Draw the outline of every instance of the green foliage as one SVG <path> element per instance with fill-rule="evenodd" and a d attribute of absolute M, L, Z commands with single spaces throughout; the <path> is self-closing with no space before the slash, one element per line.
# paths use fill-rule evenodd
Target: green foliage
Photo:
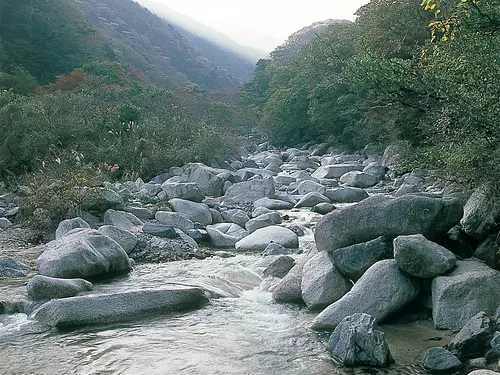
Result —
<path fill-rule="evenodd" d="M 254 77 L 240 92 L 242 103 L 260 111 L 260 128 L 276 143 L 289 144 L 311 141 L 328 142 L 353 149 L 360 148 L 369 143 L 383 145 L 400 140 L 414 148 L 411 156 L 401 170 L 420 167 L 442 169 L 453 179 L 472 184 L 486 182 L 499 184 L 500 166 L 500 127 L 497 122 L 500 117 L 500 73 L 498 67 L 500 56 L 500 12 L 497 0 L 425 0 L 421 3 L 404 0 L 372 0 L 357 11 L 356 23 L 332 24 L 328 29 L 300 46 L 300 51 L 292 51 L 290 41 L 275 51 L 265 65 L 256 70 Z M 290 60 L 282 58 L 282 51 L 289 51 Z"/>

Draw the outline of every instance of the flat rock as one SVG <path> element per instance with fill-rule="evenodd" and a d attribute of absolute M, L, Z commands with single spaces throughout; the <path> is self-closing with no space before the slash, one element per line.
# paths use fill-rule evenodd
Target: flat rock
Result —
<path fill-rule="evenodd" d="M 341 188 L 327 189 L 324 194 L 331 202 L 336 203 L 357 203 L 369 197 L 368 193 L 364 190 L 359 188 L 349 187 L 339 187 Z"/>
<path fill-rule="evenodd" d="M 61 327 L 120 322 L 140 318 L 148 314 L 156 313 L 163 314 L 197 308 L 208 302 L 203 289 L 180 286 L 171 286 L 157 289 L 144 289 L 133 291 L 127 291 L 108 294 L 89 295 L 53 300 L 46 303 L 33 313 L 34 320 L 46 325 Z"/>
<path fill-rule="evenodd" d="M 283 210 L 290 209 L 294 207 L 294 203 L 281 200 L 282 199 L 273 199 L 265 197 L 265 198 L 258 199 L 258 200 L 254 202 L 254 207 L 256 208 L 263 207 L 272 210 Z"/>
<path fill-rule="evenodd" d="M 332 330 L 347 316 L 360 312 L 368 314 L 372 316 L 379 322 L 383 322 L 387 317 L 403 308 L 418 296 L 421 288 L 421 284 L 419 280 L 401 271 L 394 259 L 379 261 L 367 270 L 363 276 L 356 282 L 350 292 L 336 302 L 330 305 L 315 318 L 312 324 L 312 328 L 318 330 Z"/>

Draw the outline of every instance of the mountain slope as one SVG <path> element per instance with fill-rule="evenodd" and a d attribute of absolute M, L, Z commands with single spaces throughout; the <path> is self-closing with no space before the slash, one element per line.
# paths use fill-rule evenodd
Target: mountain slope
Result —
<path fill-rule="evenodd" d="M 192 83 L 205 90 L 228 89 L 236 89 L 240 84 L 240 80 L 232 75 L 226 70 L 221 68 L 198 50 L 172 26 L 135 2 L 128 0 L 74 0 L 85 15 L 86 19 L 97 29 L 109 48 L 112 58 L 141 73 L 153 82 L 164 85 L 183 87 Z"/>

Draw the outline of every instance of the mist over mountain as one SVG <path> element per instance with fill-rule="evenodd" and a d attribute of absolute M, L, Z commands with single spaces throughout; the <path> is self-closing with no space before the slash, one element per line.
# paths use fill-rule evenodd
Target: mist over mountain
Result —
<path fill-rule="evenodd" d="M 237 43 L 225 35 L 176 11 L 164 5 L 148 0 L 139 0 L 138 3 L 144 6 L 157 15 L 173 25 L 176 30 L 190 42 L 192 46 L 198 49 L 202 54 L 222 68 L 228 71 L 235 77 L 243 81 L 247 81 L 253 73 L 255 64 L 259 59 L 268 56 L 266 52 L 243 46 Z"/>

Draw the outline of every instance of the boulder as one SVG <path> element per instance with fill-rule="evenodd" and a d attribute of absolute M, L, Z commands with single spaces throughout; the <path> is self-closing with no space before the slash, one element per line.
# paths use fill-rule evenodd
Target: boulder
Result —
<path fill-rule="evenodd" d="M 489 370 L 476 370 L 471 372 L 467 375 L 500 375 L 500 373 L 498 372 L 493 371 Z"/>
<path fill-rule="evenodd" d="M 160 223 L 167 226 L 179 229 L 185 232 L 194 229 L 194 223 L 183 214 L 177 212 L 157 211 L 155 215 L 155 219 Z"/>
<path fill-rule="evenodd" d="M 359 188 L 347 187 L 341 187 L 339 188 L 329 189 L 325 191 L 324 195 L 334 203 L 357 203 L 369 197 L 368 193 L 364 190 Z"/>
<path fill-rule="evenodd" d="M 83 279 L 68 279 L 54 278 L 41 275 L 36 275 L 28 281 L 27 288 L 27 293 L 30 298 L 34 300 L 47 300 L 57 298 L 63 298 L 76 296 L 78 294 L 85 291 L 89 291 L 93 290 L 93 284 Z"/>
<path fill-rule="evenodd" d="M 237 202 L 254 202 L 262 198 L 273 198 L 275 194 L 275 189 L 274 180 L 271 178 L 267 178 L 263 179 L 256 179 L 238 183 L 234 184 L 230 187 L 228 189 L 225 194 L 225 197 L 231 198 L 232 201 Z"/>
<path fill-rule="evenodd" d="M 363 172 L 366 173 L 370 174 L 376 177 L 379 181 L 383 179 L 384 179 L 388 169 L 377 162 L 370 162 L 363 170 Z"/>
<path fill-rule="evenodd" d="M 162 188 L 165 193 L 170 200 L 176 198 L 196 202 L 201 202 L 205 196 L 197 183 L 190 183 L 172 182 L 169 180 L 162 184 Z"/>
<path fill-rule="evenodd" d="M 130 206 L 125 206 L 124 211 L 132 214 L 139 219 L 148 220 L 154 219 L 154 215 L 152 211 L 148 208 L 144 207 Z"/>
<path fill-rule="evenodd" d="M 297 260 L 295 265 L 279 283 L 277 284 L 272 293 L 272 299 L 278 302 L 289 303 L 291 302 L 296 303 L 302 303 L 302 289 L 301 291 L 302 274 L 305 263 L 318 252 L 313 251 L 303 255 Z"/>
<path fill-rule="evenodd" d="M 17 277 L 26 277 L 29 273 L 29 267 L 24 263 L 20 261 L 10 257 L 2 255 L 0 255 L 0 276 Z"/>
<path fill-rule="evenodd" d="M 452 354 L 461 359 L 467 359 L 483 357 L 490 345 L 494 332 L 494 324 L 484 312 L 480 312 L 468 320 L 465 325 L 447 346 L 447 348 Z"/>
<path fill-rule="evenodd" d="M 386 167 L 393 171 L 397 170 L 399 165 L 405 160 L 405 158 L 409 152 L 409 147 L 404 144 L 400 143 L 398 144 L 393 144 L 388 146 L 385 150 L 381 162 L 382 166 Z"/>
<path fill-rule="evenodd" d="M 345 174 L 352 171 L 360 171 L 364 168 L 360 165 L 356 164 L 337 164 L 333 165 L 328 165 L 319 167 L 311 176 L 318 179 L 330 179 L 339 178 Z"/>
<path fill-rule="evenodd" d="M 353 245 L 335 250 L 332 254 L 332 258 L 333 262 L 340 272 L 350 279 L 356 281 L 374 264 L 381 260 L 393 258 L 393 249 L 392 244 L 385 240 L 384 237 L 380 237 L 374 240 L 359 244 Z"/>
<path fill-rule="evenodd" d="M 224 180 L 218 175 L 224 170 L 209 167 L 199 163 L 188 164 L 180 178 L 180 182 L 185 183 L 196 183 L 199 187 L 203 195 L 208 196 L 215 196 L 217 197 L 222 195 L 222 191 L 224 184 Z"/>
<path fill-rule="evenodd" d="M 301 288 L 302 292 L 302 299 L 310 310 L 315 310 L 323 308 L 338 300 L 342 297 L 350 290 L 352 285 L 349 280 L 340 273 L 333 263 L 328 252 L 320 252 L 309 260 L 304 266 L 302 274 Z"/>
<path fill-rule="evenodd" d="M 104 217 L 104 225 L 112 225 L 119 228 L 123 230 L 129 230 L 137 226 L 143 225 L 143 222 L 131 213 L 122 211 L 118 211 L 110 209 L 105 212 Z"/>
<path fill-rule="evenodd" d="M 127 254 L 130 254 L 137 244 L 137 236 L 127 231 L 121 229 L 117 227 L 108 225 L 104 225 L 99 228 L 99 232 L 109 237 L 119 244 L 123 248 Z"/>
<path fill-rule="evenodd" d="M 497 233 L 487 237 L 482 241 L 474 252 L 474 257 L 479 259 L 492 268 L 496 269 L 500 269 L 500 255 L 499 251 L 500 243 L 500 234 Z"/>
<path fill-rule="evenodd" d="M 223 219 L 227 222 L 238 224 L 241 227 L 245 227 L 245 224 L 250 220 L 249 216 L 245 213 L 245 211 L 238 209 L 230 209 L 221 212 Z"/>
<path fill-rule="evenodd" d="M 233 247 L 238 241 L 250 234 L 244 229 L 238 225 L 233 223 L 221 223 L 219 224 L 211 225 L 206 227 L 210 239 L 213 246 L 218 248 Z"/>
<path fill-rule="evenodd" d="M 377 195 L 368 198 L 355 205 L 338 210 L 322 217 L 316 226 L 315 237 L 317 245 L 319 251 L 329 251 L 359 243 L 366 242 L 381 236 L 389 238 L 394 238 L 400 235 L 422 234 L 430 240 L 438 240 L 444 236 L 450 228 L 457 224 L 462 215 L 462 207 L 458 201 L 444 198 L 440 199 L 409 195 L 397 198 L 381 195 Z"/>
<path fill-rule="evenodd" d="M 192 202 L 187 200 L 177 199 L 170 199 L 169 203 L 175 211 L 181 214 L 190 220 L 194 223 L 198 222 L 199 223 L 204 226 L 212 224 L 212 215 L 209 208 L 207 204 Z"/>
<path fill-rule="evenodd" d="M 417 193 L 421 190 L 420 189 L 418 186 L 411 184 L 407 183 L 403 183 L 396 192 L 394 197 L 398 197 L 403 196 L 408 194 Z"/>
<path fill-rule="evenodd" d="M 58 240 L 51 241 L 43 247 L 43 252 L 39 257 L 37 261 L 38 269 L 40 274 L 46 276 L 60 278 L 92 278 L 127 273 L 130 271 L 131 265 L 128 257 L 126 253 L 120 245 L 109 237 L 95 230 L 89 229 L 75 229 Z"/>
<path fill-rule="evenodd" d="M 297 235 L 287 228 L 276 226 L 269 226 L 257 230 L 246 237 L 237 242 L 235 245 L 236 250 L 245 251 L 263 251 L 272 241 L 288 248 L 298 248 L 299 244 Z"/>
<path fill-rule="evenodd" d="M 329 330 L 333 329 L 347 316 L 357 313 L 365 313 L 371 315 L 379 322 L 383 322 L 387 317 L 403 308 L 415 299 L 419 294 L 421 287 L 421 281 L 401 271 L 394 259 L 380 261 L 370 267 L 347 294 L 339 300 L 329 306 L 318 315 L 314 320 L 312 324 L 312 328 L 318 330 Z"/>
<path fill-rule="evenodd" d="M 306 180 L 299 183 L 298 188 L 297 186 L 297 191 L 299 195 L 304 195 L 313 192 L 323 194 L 326 189 L 323 185 L 314 181 L 310 180 Z"/>
<path fill-rule="evenodd" d="M 107 188 L 95 188 L 91 189 L 88 189 L 85 194 L 83 200 L 83 208 L 87 210 L 96 211 L 101 213 L 106 211 L 110 209 L 118 210 L 122 210 L 124 206 L 124 202 L 122 197 L 119 194 L 112 190 Z"/>
<path fill-rule="evenodd" d="M 455 267 L 457 260 L 456 256 L 450 251 L 434 242 L 429 241 L 421 234 L 416 235 L 402 236 L 397 237 L 393 242 L 394 248 L 394 257 L 400 268 L 411 275 L 425 279 L 429 279 L 443 274 L 449 271 Z"/>
<path fill-rule="evenodd" d="M 461 224 L 465 232 L 469 235 L 477 239 L 481 239 L 487 235 L 488 235 L 492 228 L 497 225 L 497 219 L 500 215 L 500 199 L 496 198 L 490 189 L 484 186 L 482 186 L 475 190 L 467 202 L 464 208 L 464 213 Z"/>
<path fill-rule="evenodd" d="M 493 270 L 483 263 L 473 260 L 467 261 L 458 261 L 455 269 L 449 274 L 445 276 L 439 276 L 434 279 L 432 283 L 432 308 L 434 325 L 438 329 L 461 329 L 471 317 L 483 311 L 489 316 L 493 316 L 500 301 L 500 272 Z"/>
<path fill-rule="evenodd" d="M 11 221 L 8 219 L 4 217 L 0 217 L 0 229 L 6 229 L 12 226 L 13 225 Z"/>
<path fill-rule="evenodd" d="M 67 233 L 74 229 L 81 228 L 90 228 L 90 226 L 86 221 L 79 217 L 75 218 L 61 221 L 58 226 L 55 233 L 55 239 L 59 239 Z"/>
<path fill-rule="evenodd" d="M 275 182 L 275 185 L 278 186 L 288 186 L 293 183 L 296 182 L 296 178 L 293 177 L 289 175 L 281 174 L 276 175 L 278 176 L 273 177 Z"/>
<path fill-rule="evenodd" d="M 280 256 L 269 265 L 263 272 L 264 276 L 272 277 L 281 278 L 285 277 L 288 273 L 295 265 L 295 261 L 292 257 L 288 256 Z"/>
<path fill-rule="evenodd" d="M 445 349 L 440 347 L 435 347 L 429 349 L 426 353 L 422 362 L 422 366 L 427 373 L 434 374 L 450 374 L 460 370 L 463 366 L 462 362 L 455 356 L 451 353 Z"/>
<path fill-rule="evenodd" d="M 144 224 L 142 228 L 142 232 L 145 233 L 158 237 L 163 238 L 173 239 L 177 237 L 177 234 L 175 228 L 159 223 L 152 222 L 148 222 Z"/>
<path fill-rule="evenodd" d="M 249 220 L 245 225 L 246 230 L 250 233 L 252 233 L 259 229 L 267 227 L 273 225 L 277 225 L 282 223 L 282 219 L 281 215 L 277 212 L 270 212 L 272 213 L 267 213 L 259 216 L 255 218 Z"/>
<path fill-rule="evenodd" d="M 330 203 L 329 199 L 323 195 L 317 192 L 312 192 L 307 194 L 299 200 L 299 201 L 295 206 L 295 208 L 310 207 L 312 207 L 318 204 L 323 203 Z"/>
<path fill-rule="evenodd" d="M 325 215 L 331 212 L 336 208 L 333 204 L 326 202 L 322 203 L 319 203 L 312 207 L 311 212 L 320 213 L 318 214 Z"/>
<path fill-rule="evenodd" d="M 340 181 L 342 184 L 353 187 L 362 188 L 367 188 L 371 187 L 375 185 L 379 182 L 378 178 L 370 174 L 358 171 L 351 171 L 341 176 Z"/>
<path fill-rule="evenodd" d="M 375 320 L 372 316 L 362 313 L 356 313 L 343 319 L 335 329 L 329 340 L 328 347 L 334 357 L 338 359 L 344 366 L 387 366 L 394 362 L 384 333 L 378 329 Z"/>
<path fill-rule="evenodd" d="M 261 198 L 254 202 L 254 207 L 256 208 L 263 207 L 272 210 L 283 210 L 290 209 L 294 207 L 294 203 L 289 202 L 278 199 L 272 199 L 265 197 L 267 198 Z"/>
<path fill-rule="evenodd" d="M 265 257 L 265 256 L 286 255 L 290 254 L 293 252 L 291 250 L 286 248 L 279 244 L 271 242 L 265 249 L 261 254 L 261 255 Z"/>
<path fill-rule="evenodd" d="M 50 326 L 64 327 L 71 326 L 80 326 L 92 324 L 100 324 L 127 321 L 137 318 L 141 318 L 147 314 L 155 313 L 162 314 L 196 308 L 206 303 L 207 299 L 203 290 L 198 288 L 179 286 L 169 286 L 164 288 L 117 292 L 112 294 L 97 294 L 52 300 L 43 305 L 33 313 L 33 318 L 40 323 Z"/>

